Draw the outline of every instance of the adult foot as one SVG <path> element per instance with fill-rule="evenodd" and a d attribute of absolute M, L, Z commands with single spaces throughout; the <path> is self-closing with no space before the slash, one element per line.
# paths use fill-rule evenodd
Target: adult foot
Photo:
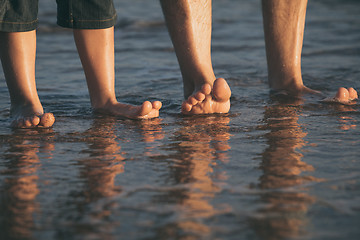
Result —
<path fill-rule="evenodd" d="M 273 97 L 280 97 L 297 98 L 301 98 L 302 96 L 310 94 L 311 95 L 321 95 L 321 92 L 314 90 L 303 85 L 299 86 L 297 86 L 287 87 L 283 89 L 282 88 L 278 89 L 271 89 L 270 91 L 270 95 Z"/>
<path fill-rule="evenodd" d="M 132 119 L 148 119 L 155 118 L 159 116 L 159 111 L 162 107 L 162 103 L 159 101 L 149 102 L 151 101 L 146 101 L 140 106 L 136 106 L 117 102 L 113 103 L 109 103 L 102 107 L 99 107 L 95 108 L 95 111 L 99 112 L 127 118 Z"/>
<path fill-rule="evenodd" d="M 229 112 L 230 108 L 230 101 L 231 91 L 225 79 L 219 78 L 214 81 L 213 88 L 210 84 L 206 83 L 202 85 L 200 90 L 196 91 L 194 94 L 190 96 L 183 102 L 181 110 L 183 114 L 189 115 L 200 114 L 225 113 Z"/>
<path fill-rule="evenodd" d="M 12 129 L 13 128 L 47 128 L 51 127 L 54 123 L 55 122 L 55 118 L 53 114 L 51 113 L 43 113 L 42 109 L 41 111 L 36 111 L 30 107 L 28 108 L 17 108 L 16 110 L 12 109 L 11 114 L 13 120 L 11 124 Z"/>
<path fill-rule="evenodd" d="M 335 96 L 335 97 L 326 98 L 322 100 L 323 102 L 332 103 L 339 103 L 347 105 L 351 105 L 354 104 L 354 100 L 358 100 L 358 95 L 357 91 L 353 88 L 352 87 L 348 88 L 340 87 L 337 92 Z M 273 97 L 277 97 L 282 96 L 294 98 L 299 98 L 303 95 L 308 94 L 313 94 L 321 96 L 324 94 L 320 92 L 303 86 L 303 88 L 296 90 L 287 91 L 285 90 L 271 90 L 271 94 Z"/>
<path fill-rule="evenodd" d="M 327 99 L 327 101 L 333 102 L 337 102 L 348 105 L 351 104 L 354 100 L 358 99 L 358 95 L 356 90 L 353 88 L 352 87 L 347 89 L 343 87 L 340 87 L 337 92 L 334 98 L 330 99 Z"/>

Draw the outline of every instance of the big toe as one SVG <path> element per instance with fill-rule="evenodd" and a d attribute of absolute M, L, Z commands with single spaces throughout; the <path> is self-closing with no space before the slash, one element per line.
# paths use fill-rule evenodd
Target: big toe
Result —
<path fill-rule="evenodd" d="M 53 114 L 51 113 L 46 113 L 41 116 L 40 121 L 38 125 L 40 127 L 48 128 L 52 126 L 54 124 L 55 120 L 55 118 Z"/>
<path fill-rule="evenodd" d="M 348 102 L 349 100 L 349 92 L 346 88 L 342 87 L 340 87 L 337 92 L 335 98 L 336 99 L 340 102 Z"/>
<path fill-rule="evenodd" d="M 213 95 L 217 101 L 223 102 L 229 100 L 231 95 L 231 91 L 229 86 L 225 79 L 221 78 L 219 78 L 215 80 L 213 87 Z"/>
<path fill-rule="evenodd" d="M 145 101 L 142 105 L 138 114 L 141 116 L 144 116 L 150 113 L 152 109 L 153 106 L 151 102 L 147 101 Z"/>

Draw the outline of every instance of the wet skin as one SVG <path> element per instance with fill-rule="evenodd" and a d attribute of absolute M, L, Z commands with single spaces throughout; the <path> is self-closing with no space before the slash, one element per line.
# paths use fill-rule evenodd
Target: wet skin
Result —
<path fill-rule="evenodd" d="M 118 102 L 115 95 L 114 47 L 114 27 L 109 28 L 92 30 L 74 30 L 74 37 L 77 48 L 83 67 L 89 91 L 91 104 L 95 111 L 132 119 L 148 119 L 158 117 L 162 104 L 158 101 L 151 102 L 145 101 L 139 106 L 132 105 Z M 37 92 L 35 77 L 36 30 L 25 32 L 0 32 L 0 56 L 11 101 L 11 107 L 10 112 L 12 120 L 11 127 L 16 128 L 34 128 L 38 127 L 45 128 L 51 127 L 55 121 L 53 113 L 45 113 Z"/>

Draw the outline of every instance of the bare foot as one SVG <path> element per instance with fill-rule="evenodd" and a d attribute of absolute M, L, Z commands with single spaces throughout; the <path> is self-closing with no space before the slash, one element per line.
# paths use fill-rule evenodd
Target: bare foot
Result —
<path fill-rule="evenodd" d="M 343 87 L 340 87 L 337 92 L 334 98 L 330 99 L 327 99 L 327 101 L 334 102 L 338 102 L 343 104 L 350 105 L 352 104 L 354 100 L 358 99 L 358 95 L 356 90 L 353 88 L 352 87 L 347 89 Z"/>
<path fill-rule="evenodd" d="M 98 107 L 94 110 L 96 111 L 104 113 L 127 118 L 132 119 L 148 119 L 155 118 L 159 116 L 159 111 L 162 107 L 162 103 L 160 101 L 148 102 L 150 101 L 146 101 L 140 106 L 136 106 L 117 102 L 108 104 L 103 107 Z"/>
<path fill-rule="evenodd" d="M 321 101 L 328 103 L 339 103 L 347 105 L 353 105 L 358 98 L 358 94 L 356 90 L 355 89 L 351 87 L 347 89 L 343 87 L 340 87 L 337 92 L 335 96 L 336 97 L 326 98 Z M 272 90 L 271 93 L 272 96 L 277 97 L 286 96 L 284 97 L 298 98 L 306 94 L 314 94 L 323 96 L 323 93 L 311 89 L 304 86 L 303 87 L 303 88 L 299 90 L 290 92 L 291 91 L 276 91 Z"/>
<path fill-rule="evenodd" d="M 203 84 L 200 90 L 195 92 L 194 94 L 188 97 L 188 99 L 183 102 L 182 107 L 182 113 L 187 115 L 198 114 L 226 113 L 230 111 L 230 101 L 231 91 L 225 79 L 219 78 L 214 81 L 213 87 L 212 89 L 210 84 Z"/>
<path fill-rule="evenodd" d="M 294 87 L 288 88 L 284 90 L 278 90 L 274 89 L 270 90 L 270 95 L 273 97 L 279 97 L 296 98 L 300 98 L 305 95 L 321 95 L 321 92 L 314 90 L 303 85 L 299 87 Z"/>
<path fill-rule="evenodd" d="M 53 114 L 51 113 L 43 113 L 43 111 L 31 111 L 34 109 L 21 108 L 16 111 L 12 110 L 12 114 L 11 114 L 14 120 L 12 121 L 11 126 L 13 128 L 37 128 L 35 127 L 43 128 L 47 128 L 51 127 L 54 123 L 55 122 L 55 118 Z"/>

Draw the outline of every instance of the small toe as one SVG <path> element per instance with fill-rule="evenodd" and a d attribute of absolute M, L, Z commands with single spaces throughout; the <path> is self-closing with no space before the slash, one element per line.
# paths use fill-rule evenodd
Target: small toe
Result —
<path fill-rule="evenodd" d="M 192 109 L 192 105 L 188 104 L 190 103 L 184 102 L 183 101 L 182 108 L 182 113 L 186 113 L 185 114 L 190 112 Z"/>
<path fill-rule="evenodd" d="M 28 117 L 29 118 L 25 118 L 23 121 L 23 128 L 30 128 L 35 126 L 32 124 L 32 118 Z"/>
<path fill-rule="evenodd" d="M 206 83 L 207 84 L 203 84 L 201 88 L 201 92 L 206 95 L 209 95 L 210 94 L 212 89 L 211 85 Z"/>
<path fill-rule="evenodd" d="M 350 100 L 353 100 L 358 99 L 358 94 L 356 90 L 354 88 L 350 87 L 349 89 L 348 87 L 349 96 Z"/>
<path fill-rule="evenodd" d="M 187 101 L 190 105 L 195 105 L 199 102 L 198 101 L 194 96 L 190 96 Z"/>
<path fill-rule="evenodd" d="M 195 95 L 194 93 L 194 97 L 197 101 L 202 102 L 205 98 L 205 94 L 199 91 L 199 93 L 198 91 Z"/>
<path fill-rule="evenodd" d="M 25 120 L 22 118 L 18 119 L 17 122 L 16 127 L 19 128 L 24 128 L 25 124 Z"/>
<path fill-rule="evenodd" d="M 35 116 L 31 118 L 31 122 L 32 126 L 38 126 L 40 123 L 40 118 L 37 116 Z"/>
<path fill-rule="evenodd" d="M 152 102 L 152 107 L 157 110 L 161 109 L 162 105 L 163 104 L 159 101 L 156 101 Z"/>

